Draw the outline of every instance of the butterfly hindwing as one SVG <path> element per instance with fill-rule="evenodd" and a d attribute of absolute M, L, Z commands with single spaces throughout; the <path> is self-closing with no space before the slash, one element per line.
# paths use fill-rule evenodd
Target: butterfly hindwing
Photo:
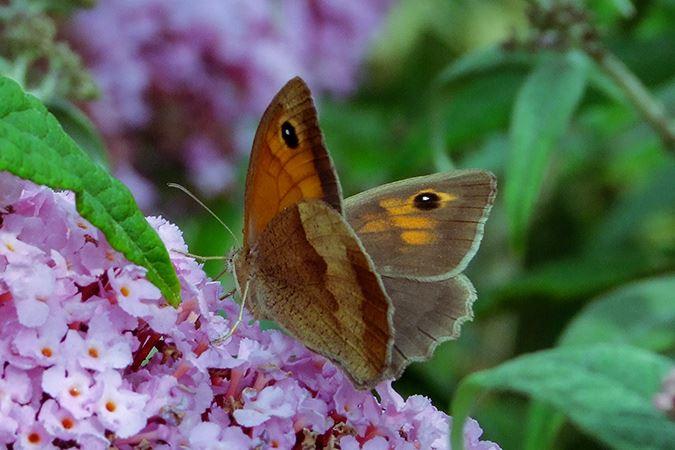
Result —
<path fill-rule="evenodd" d="M 426 282 L 401 278 L 382 277 L 384 286 L 394 305 L 394 321 L 395 337 L 389 376 L 397 379 L 411 362 L 423 361 L 431 357 L 436 346 L 445 341 L 457 338 L 462 324 L 473 317 L 472 305 L 476 297 L 475 290 L 468 278 L 461 274 L 446 280 Z"/>
<path fill-rule="evenodd" d="M 477 170 L 465 170 L 413 178 L 392 183 L 369 190 L 345 200 L 345 213 L 348 221 L 354 229 L 382 275 L 424 280 L 437 280 L 446 279 L 462 272 L 477 250 L 483 234 L 483 228 L 494 199 L 496 188 L 495 176 L 489 172 Z"/>

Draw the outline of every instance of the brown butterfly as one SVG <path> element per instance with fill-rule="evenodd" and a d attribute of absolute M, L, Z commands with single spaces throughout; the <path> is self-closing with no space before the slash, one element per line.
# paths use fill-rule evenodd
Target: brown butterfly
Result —
<path fill-rule="evenodd" d="M 233 265 L 239 291 L 257 318 L 273 320 L 308 347 L 338 364 L 358 388 L 371 388 L 381 380 L 400 376 L 408 363 L 429 358 L 438 342 L 457 337 L 460 325 L 472 316 L 471 306 L 476 297 L 474 288 L 462 272 L 477 250 L 496 191 L 496 179 L 490 172 L 470 170 L 413 178 L 385 185 L 344 200 L 333 163 L 326 149 L 309 88 L 300 78 L 294 78 L 285 85 L 273 99 L 262 117 L 254 141 L 247 175 L 244 210 L 244 247 L 234 256 Z"/>

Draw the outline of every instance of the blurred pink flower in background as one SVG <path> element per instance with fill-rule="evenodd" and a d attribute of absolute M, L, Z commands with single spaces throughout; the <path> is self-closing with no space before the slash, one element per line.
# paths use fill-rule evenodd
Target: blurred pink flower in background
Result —
<path fill-rule="evenodd" d="M 450 419 L 421 395 L 402 399 L 386 381 L 378 386 L 379 401 L 370 391 L 356 391 L 340 370 L 293 339 L 277 331 L 263 331 L 248 315 L 232 337 L 218 346 L 211 343 L 229 331 L 239 306 L 231 300 L 220 301 L 221 285 L 209 279 L 194 260 L 174 251 L 170 253 L 181 283 L 182 304 L 177 310 L 167 305 L 156 287 L 146 280 L 143 269 L 130 263 L 108 245 L 104 236 L 76 213 L 73 196 L 37 186 L 5 173 L 0 175 L 0 265 L 0 439 L 0 445 L 12 444 L 14 449 L 41 448 L 70 448 L 77 445 L 84 449 L 179 448 L 203 449 L 304 448 L 387 450 L 447 449 Z M 180 229 L 157 216 L 147 218 L 170 250 L 187 251 Z M 483 430 L 471 419 L 463 429 L 468 450 L 499 450 L 497 444 L 479 440 Z"/>
<path fill-rule="evenodd" d="M 254 127 L 265 106 L 280 87 L 294 75 L 303 76 L 315 93 L 345 95 L 355 89 L 361 64 L 372 39 L 393 0 L 198 0 L 187 2 L 179 0 L 106 0 L 98 3 L 94 9 L 77 14 L 69 25 L 67 35 L 82 55 L 101 88 L 101 98 L 87 107 L 105 137 L 123 181 L 128 182 L 141 202 L 151 203 L 153 196 L 151 186 L 142 182 L 132 169 L 152 178 L 153 171 L 172 169 L 186 173 L 189 180 L 205 194 L 215 194 L 223 191 L 233 179 L 233 163 L 250 149 Z"/>
<path fill-rule="evenodd" d="M 675 368 L 673 368 L 664 380 L 661 392 L 657 393 L 654 398 L 654 403 L 657 408 L 661 410 L 674 420 L 675 420 Z"/>

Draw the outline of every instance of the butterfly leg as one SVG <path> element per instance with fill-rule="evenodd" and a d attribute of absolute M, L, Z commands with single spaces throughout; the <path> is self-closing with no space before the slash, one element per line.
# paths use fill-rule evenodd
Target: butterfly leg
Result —
<path fill-rule="evenodd" d="M 236 291 L 236 289 L 233 289 L 223 294 L 219 297 L 219 300 L 222 301 L 227 298 L 232 296 Z"/>
<path fill-rule="evenodd" d="M 228 260 L 228 256 L 203 256 L 179 250 L 173 249 L 171 249 L 172 252 L 188 257 L 190 257 L 196 260 L 200 261 L 223 260 Z"/>
<path fill-rule="evenodd" d="M 187 257 L 190 257 L 198 261 L 203 262 L 215 260 L 227 261 L 226 265 L 212 280 L 218 280 L 227 273 L 231 271 L 231 265 L 230 261 L 232 256 L 203 256 L 190 253 L 175 249 L 171 249 L 170 251 Z"/>
<path fill-rule="evenodd" d="M 242 297 L 238 315 L 237 319 L 233 325 L 227 333 L 219 337 L 212 341 L 212 344 L 217 346 L 224 342 L 232 336 L 236 330 L 243 320 L 243 316 L 249 288 L 250 281 L 249 279 L 246 283 Z"/>
<path fill-rule="evenodd" d="M 225 267 L 212 279 L 214 280 L 218 280 L 226 274 L 229 273 L 231 273 L 231 271 L 229 267 Z"/>

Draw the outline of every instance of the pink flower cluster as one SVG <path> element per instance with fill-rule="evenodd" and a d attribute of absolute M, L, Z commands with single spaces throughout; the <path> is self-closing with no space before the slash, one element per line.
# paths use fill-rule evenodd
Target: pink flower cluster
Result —
<path fill-rule="evenodd" d="M 675 368 L 673 368 L 666 377 L 663 382 L 662 391 L 656 394 L 654 398 L 654 405 L 675 420 Z"/>
<path fill-rule="evenodd" d="M 129 263 L 108 245 L 104 236 L 76 213 L 72 194 L 56 192 L 0 172 L 0 310 L 0 448 L 29 449 L 69 448 L 77 444 L 86 449 L 177 448 L 206 449 L 301 448 L 352 449 L 448 449 L 449 418 L 420 395 L 403 400 L 387 382 L 378 386 L 379 401 L 371 392 L 357 391 L 336 367 L 278 331 L 263 331 L 248 316 L 231 338 L 216 346 L 213 341 L 227 333 L 239 309 L 234 301 L 221 299 L 221 286 L 207 278 L 196 261 L 172 251 L 172 259 L 181 281 L 183 302 L 177 310 L 167 305 L 157 289 L 144 278 L 144 269 Z M 187 250 L 179 228 L 160 218 L 150 216 L 148 220 L 170 250 Z M 496 444 L 479 440 L 482 430 L 474 420 L 464 427 L 468 449 L 499 449 Z"/>
<path fill-rule="evenodd" d="M 218 193 L 233 179 L 232 164 L 239 152 L 248 150 L 256 120 L 276 91 L 293 75 L 303 76 L 315 92 L 346 93 L 354 88 L 360 64 L 391 0 L 198 0 L 187 2 L 180 0 L 108 0 L 75 17 L 68 30 L 69 39 L 81 53 L 102 90 L 101 100 L 90 105 L 90 112 L 105 135 L 125 181 L 147 195 L 151 188 L 130 170 L 142 167 L 148 177 L 153 162 L 162 161 L 161 167 L 167 167 L 167 160 L 186 170 L 191 181 L 206 194 Z"/>

